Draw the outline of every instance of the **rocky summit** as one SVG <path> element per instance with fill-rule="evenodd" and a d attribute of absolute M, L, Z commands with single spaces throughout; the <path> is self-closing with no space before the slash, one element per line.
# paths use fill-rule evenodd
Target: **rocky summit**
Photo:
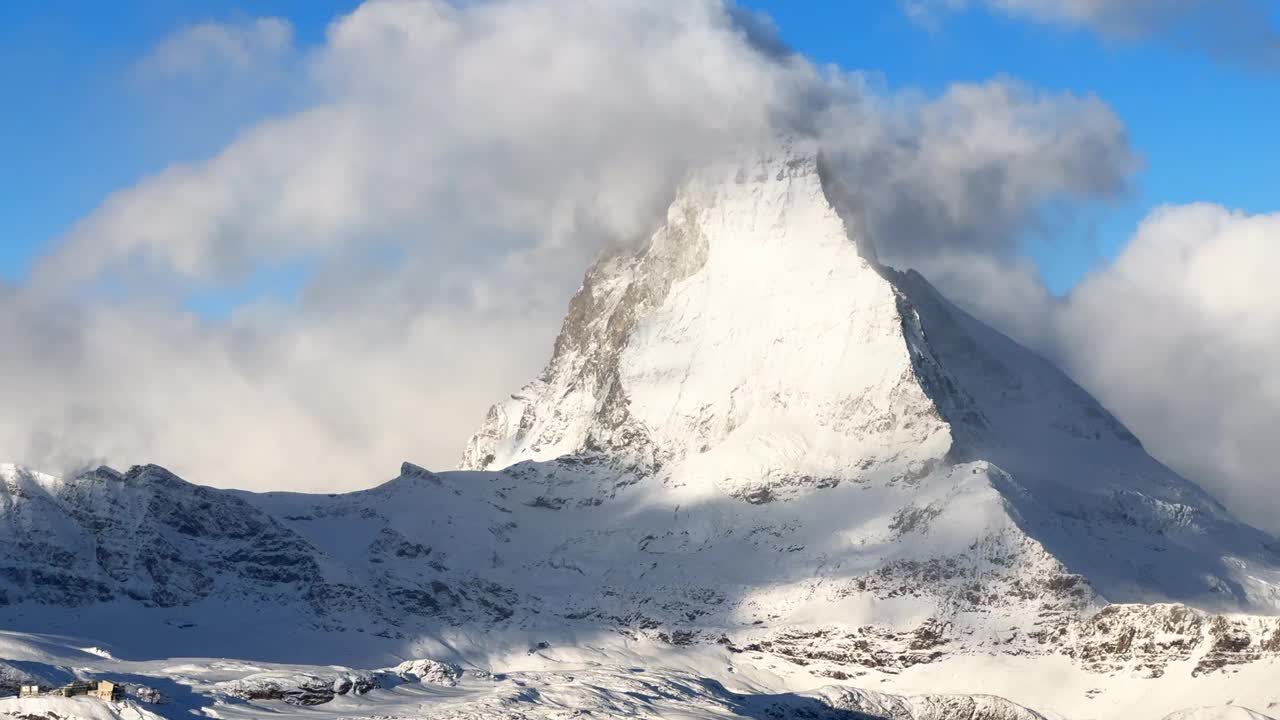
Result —
<path fill-rule="evenodd" d="M 1192 706 L 1246 703 L 1262 712 L 1280 704 L 1280 542 L 1241 522 L 1201 489 L 1153 459 L 1119 421 L 1055 367 L 953 305 L 918 274 L 881 266 L 870 243 L 828 198 L 820 153 L 795 141 L 697 172 L 679 189 L 662 226 L 643 244 L 604 255 L 585 275 L 542 374 L 492 410 L 466 447 L 460 471 L 434 473 L 406 463 L 397 478 L 369 490 L 337 495 L 237 492 L 194 486 L 153 465 L 55 478 L 16 466 L 0 466 L 0 618 L 16 677 L 79 668 L 153 678 L 193 709 L 232 700 L 226 718 L 306 697 L 349 718 L 361 712 L 434 717 L 554 717 L 566 707 L 605 716 L 915 718 L 1159 717 Z M 315 665 L 392 666 L 410 657 L 449 664 L 450 690 L 422 690 L 422 678 L 360 670 L 317 671 Z M 239 658 L 241 666 L 208 664 L 176 672 L 162 657 Z M 86 659 L 55 638 L 85 638 L 103 652 Z"/>

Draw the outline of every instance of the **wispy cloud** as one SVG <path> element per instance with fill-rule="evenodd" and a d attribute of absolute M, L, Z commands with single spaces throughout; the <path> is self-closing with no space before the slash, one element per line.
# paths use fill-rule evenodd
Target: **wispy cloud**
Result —
<path fill-rule="evenodd" d="M 238 75 L 262 72 L 265 66 L 270 68 L 294 51 L 293 40 L 294 32 L 291 23 L 281 18 L 267 17 L 231 22 L 207 21 L 182 27 L 165 38 L 148 54 L 136 63 L 135 70 L 140 76 L 151 79 L 200 79 L 227 74 Z"/>
<path fill-rule="evenodd" d="M 974 6 L 983 6 L 993 11 L 1037 22 L 1090 29 L 1108 38 L 1127 41 L 1156 40 L 1177 47 L 1205 53 L 1217 59 L 1265 71 L 1280 71 L 1280 12 L 1270 0 L 902 0 L 909 14 L 925 23 L 935 24 L 944 19 L 946 13 Z"/>

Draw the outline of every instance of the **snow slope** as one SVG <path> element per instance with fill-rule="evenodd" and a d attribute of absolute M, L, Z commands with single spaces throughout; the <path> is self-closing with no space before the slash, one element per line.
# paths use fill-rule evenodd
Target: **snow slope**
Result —
<path fill-rule="evenodd" d="M 1165 717 L 1164 720 L 1273 720 L 1268 716 L 1239 706 L 1224 706 L 1222 707 L 1210 707 L 1190 709 L 1175 712 Z"/>
<path fill-rule="evenodd" d="M 126 687 L 121 702 L 107 703 L 90 698 L 0 698 L 0 717 L 129 719 L 210 717 L 225 718 L 505 718 L 525 720 L 574 717 L 721 718 L 864 720 L 881 717 L 896 720 L 1035 720 L 1062 716 L 989 694 L 1020 684 L 1049 702 L 1067 697 L 1060 686 L 1084 682 L 1088 690 L 1072 709 L 1072 717 L 1160 718 L 1187 698 L 1186 681 L 1173 677 L 1137 683 L 1125 675 L 1073 675 L 1071 668 L 1052 658 L 976 658 L 950 664 L 932 676 L 864 678 L 858 684 L 833 680 L 805 683 L 784 664 L 773 670 L 720 648 L 652 648 L 638 642 L 627 648 L 587 644 L 563 648 L 537 648 L 502 660 L 514 669 L 497 672 L 421 659 L 369 671 L 336 665 L 287 664 L 214 658 L 112 659 L 83 655 L 63 639 L 0 632 L 0 652 L 23 666 L 46 673 L 71 672 L 82 678 L 110 678 Z M 1267 670 L 1254 666 L 1235 678 L 1234 702 L 1280 708 L 1280 697 L 1257 689 L 1267 684 Z M 1177 711 L 1169 717 L 1213 720 L 1268 718 L 1235 705 Z M 981 694 L 954 693 L 949 689 L 958 684 L 986 686 Z M 913 686 L 924 683 L 941 687 L 924 693 Z"/>
<path fill-rule="evenodd" d="M 1149 716 L 1246 697 L 1264 709 L 1277 699 L 1268 678 L 1280 651 L 1280 554 L 1274 539 L 1243 524 L 1197 487 L 1156 462 L 1115 418 L 1053 366 L 953 306 L 918 275 L 881 267 L 826 198 L 819 155 L 804 146 L 785 145 L 738 164 L 702 171 L 681 188 L 662 226 L 644 246 L 600 259 L 571 303 L 550 363 L 537 379 L 495 407 L 467 447 L 460 472 L 433 473 L 407 463 L 397 478 L 367 491 L 337 495 L 219 491 L 190 484 L 155 466 L 93 471 L 65 479 L 0 465 L 0 628 L 68 636 L 134 661 L 187 655 L 289 663 L 286 674 L 325 662 L 370 667 L 426 656 L 503 673 L 595 668 L 601 685 L 625 687 L 629 661 L 672 684 L 673 697 L 701 697 L 696 678 L 753 678 L 755 694 L 816 692 L 820 686 L 884 688 L 906 695 L 996 693 L 1027 707 L 1089 717 Z M 877 711 L 896 717 L 928 717 L 928 704 L 885 699 Z M 759 716 L 720 698 L 714 711 Z M 1158 688 L 1164 699 L 1138 706 L 1136 697 Z M 982 717 L 1017 717 L 988 707 Z M 992 662 L 1010 675 L 996 681 Z"/>

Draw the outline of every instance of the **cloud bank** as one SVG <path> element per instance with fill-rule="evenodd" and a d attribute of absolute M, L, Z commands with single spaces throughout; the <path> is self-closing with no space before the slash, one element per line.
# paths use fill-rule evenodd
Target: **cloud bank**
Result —
<path fill-rule="evenodd" d="M 1207 203 L 1158 209 L 1144 221 L 1119 259 L 1085 280 L 1063 303 L 1048 306 L 1047 320 L 1053 326 L 1050 350 L 1080 382 L 1094 391 L 1124 421 L 1137 430 L 1151 452 L 1198 481 L 1247 520 L 1275 531 L 1280 529 L 1280 474 L 1276 461 L 1275 439 L 1280 429 L 1280 287 L 1273 274 L 1280 265 L 1280 215 L 1247 215 Z"/>
<path fill-rule="evenodd" d="M 1276 468 L 1274 439 L 1280 430 L 1280 382 L 1274 372 L 1280 363 L 1280 290 L 1272 276 L 1280 257 L 1280 214 L 1252 215 L 1203 203 L 1159 208 L 1143 221 L 1119 257 L 1093 272 L 1064 298 L 1051 297 L 1027 260 L 948 248 L 928 259 L 933 281 L 973 313 L 1054 361 L 1091 392 L 1139 436 L 1149 452 L 1204 487 L 1250 523 L 1280 533 L 1280 472 Z"/>
<path fill-rule="evenodd" d="M 867 224 L 864 234 L 875 239 L 881 260 L 893 265 L 926 268 L 940 252 L 960 251 L 1004 258 L 1017 255 L 1026 230 L 1047 225 L 1048 206 L 1076 201 L 1105 200 L 1122 195 L 1138 163 L 1130 150 L 1126 128 L 1106 104 L 1095 97 L 1045 93 L 1004 78 L 983 84 L 955 84 L 939 97 L 928 101 L 910 95 L 868 99 L 865 103 L 836 105 L 823 115 L 823 143 L 845 208 Z"/>
<path fill-rule="evenodd" d="M 0 322 L 13 342 L 0 355 L 0 371 L 22 383 L 4 383 L 0 444 L 22 461 L 59 470 L 89 462 L 162 462 L 200 482 L 241 487 L 335 489 L 370 485 L 406 458 L 449 468 L 488 404 L 532 375 L 548 354 L 559 316 L 591 257 L 608 242 L 630 242 L 646 231 L 689 164 L 784 127 L 823 82 L 815 67 L 762 44 L 769 30 L 706 0 L 656 9 L 643 2 L 499 2 L 458 7 L 434 0 L 372 1 L 332 23 L 324 45 L 308 53 L 296 77 L 316 99 L 298 112 L 261 121 L 208 161 L 174 167 L 112 196 L 68 233 L 35 269 L 30 285 L 7 292 Z M 315 272 L 296 303 L 263 301 L 238 309 L 225 323 L 203 319 L 181 309 L 185 293 L 239 286 L 259 272 L 301 263 Z M 209 38 L 243 37 L 246 29 L 202 27 L 167 40 L 153 56 L 237 65 L 236 51 L 210 57 Z"/>
<path fill-rule="evenodd" d="M 206 162 L 177 166 L 110 197 L 37 266 L 31 285 L 10 290 L 0 309 L 0 328 L 15 339 L 0 356 L 0 372 L 24 381 L 4 384 L 0 444 L 23 461 L 58 470 L 90 462 L 161 462 L 199 482 L 236 487 L 327 490 L 367 486 L 393 471 L 402 459 L 448 468 L 489 404 L 531 377 L 544 362 L 564 308 L 592 256 L 611 243 L 635 242 L 653 230 L 679 179 L 690 167 L 780 132 L 821 132 L 850 188 L 884 187 L 869 195 L 851 191 L 848 201 L 889 211 L 872 215 L 872 223 L 896 233 L 943 231 L 956 242 L 1010 243 L 1009 235 L 1053 194 L 1109 194 L 1122 180 L 1130 161 L 1122 127 L 1097 100 L 1039 94 L 1006 81 L 958 87 L 935 99 L 872 89 L 862 77 L 816 67 L 784 48 L 766 19 L 708 0 L 657 7 L 645 2 L 550 0 L 454 5 L 430 0 L 374 0 L 332 23 L 325 43 L 297 66 L 316 100 L 300 111 L 262 121 Z M 264 300 L 238 308 L 224 322 L 200 317 L 181 308 L 183 293 L 242 284 L 255 273 L 300 263 L 315 271 L 296 301 Z M 200 61 L 236 65 L 241 56 L 208 38 L 243 37 L 256 23 L 220 32 L 206 26 L 164 42 L 159 56 L 186 58 L 175 44 L 192 43 Z M 902 227 L 913 197 L 931 197 L 927 224 Z M 985 215 L 970 206 L 997 199 Z"/>
<path fill-rule="evenodd" d="M 448 468 L 490 404 L 534 375 L 545 361 L 567 300 L 592 257 L 610 244 L 634 242 L 650 233 L 687 167 L 783 131 L 820 135 L 841 204 L 858 217 L 888 263 L 920 268 L 979 315 L 1057 360 L 1127 421 L 1152 449 L 1241 509 L 1262 508 L 1270 463 L 1265 451 L 1280 405 L 1262 370 L 1280 363 L 1280 349 L 1265 330 L 1279 322 L 1263 271 L 1277 244 L 1276 219 L 1244 217 L 1211 207 L 1169 208 L 1146 222 L 1126 254 L 1063 301 L 1051 298 L 1019 253 L 1020 237 L 1052 225 L 1054 207 L 1118 196 L 1136 167 L 1122 122 L 1098 98 L 1041 92 L 1007 79 L 954 86 L 936 97 L 881 88 L 865 76 L 816 67 L 781 44 L 767 19 L 709 0 L 658 6 L 638 0 L 508 0 L 459 6 L 435 0 L 372 0 L 332 24 L 322 47 L 285 51 L 298 60 L 281 66 L 269 52 L 254 61 L 285 70 L 308 99 L 303 108 L 256 123 L 208 161 L 176 166 L 112 196 L 68 233 L 23 286 L 0 289 L 0 374 L 21 380 L 0 384 L 0 444 L 13 459 L 57 471 L 92 463 L 160 462 L 200 483 L 256 489 L 342 490 L 372 485 L 406 460 Z M 302 265 L 310 272 L 297 298 L 255 300 L 216 320 L 184 309 L 186 295 L 241 286 L 260 273 Z M 150 57 L 201 58 L 184 70 L 237 67 L 237 52 L 172 49 L 222 34 L 182 30 Z M 232 37 L 260 37 L 256 22 L 222 28 Z"/>

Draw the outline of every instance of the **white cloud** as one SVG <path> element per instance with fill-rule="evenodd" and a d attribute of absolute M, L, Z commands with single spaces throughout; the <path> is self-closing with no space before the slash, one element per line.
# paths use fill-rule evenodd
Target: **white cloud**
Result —
<path fill-rule="evenodd" d="M 1122 193 L 1137 162 L 1129 150 L 1126 128 L 1106 104 L 1094 97 L 1039 92 L 1007 79 L 985 83 L 954 85 L 936 100 L 898 97 L 869 104 L 839 105 L 827 113 L 825 143 L 843 185 L 842 202 L 868 223 L 868 235 L 876 240 L 881 258 L 890 264 L 925 268 L 939 252 L 979 252 L 1000 257 L 1015 255 L 1027 229 L 1043 222 L 1045 205 L 1087 199 L 1107 199 Z"/>
<path fill-rule="evenodd" d="M 819 79 L 810 65 L 760 54 L 718 3 L 707 0 L 655 7 L 639 2 L 502 1 L 456 8 L 441 0 L 384 0 L 367 3 L 330 27 L 328 43 L 309 62 L 309 77 L 325 100 L 301 113 L 257 125 L 207 164 L 176 168 L 115 196 L 69 235 L 62 251 L 42 269 L 46 277 L 72 280 L 138 262 L 191 278 L 225 277 L 260 259 L 339 252 L 375 242 L 406 243 L 407 235 L 429 229 L 434 237 L 414 246 L 476 260 L 490 252 L 493 239 L 523 247 L 536 237 L 558 245 L 638 234 L 686 165 L 785 123 Z"/>
<path fill-rule="evenodd" d="M 315 90 L 307 108 L 258 123 L 206 162 L 177 166 L 113 195 L 74 228 L 36 269 L 32 284 L 0 298 L 0 332 L 13 339 L 0 353 L 0 374 L 24 381 L 0 384 L 0 444 L 20 460 L 56 470 L 95 459 L 118 465 L 157 460 L 198 482 L 263 489 L 334 489 L 366 486 L 392 473 L 401 460 L 448 467 L 490 403 L 532 376 L 548 355 L 561 313 L 589 260 L 603 246 L 647 235 L 686 167 L 784 129 L 823 133 L 846 203 L 862 207 L 887 257 L 928 257 L 940 248 L 1004 256 L 1044 204 L 1065 197 L 1106 197 L 1121 188 L 1132 163 L 1122 125 L 1097 99 L 1038 93 L 1006 80 L 956 87 L 936 99 L 869 89 L 862 77 L 821 69 L 786 51 L 763 20 L 712 0 L 656 4 L 634 0 L 507 0 L 458 6 L 434 0 L 374 0 L 332 24 L 325 44 L 291 67 L 294 80 Z M 239 309 L 226 323 L 202 319 L 177 309 L 182 290 L 235 282 L 256 268 L 302 260 L 318 269 L 298 303 L 260 303 Z M 92 292 L 104 284 L 122 301 Z"/>
<path fill-rule="evenodd" d="M 1280 479 L 1273 442 L 1280 428 L 1280 331 L 1280 285 L 1274 281 L 1274 268 L 1280 267 L 1280 214 L 1249 215 L 1209 204 L 1162 207 L 1145 219 L 1119 258 L 1089 276 L 1065 298 L 1051 298 L 1031 266 L 992 255 L 947 251 L 929 259 L 935 282 L 975 314 L 1058 363 L 1133 430 L 1154 455 L 1203 486 L 1249 522 L 1280 533 Z"/>
<path fill-rule="evenodd" d="M 136 69 L 141 76 L 159 79 L 201 79 L 225 73 L 240 74 L 259 71 L 265 66 L 271 66 L 293 51 L 293 27 L 286 19 L 267 17 L 231 23 L 208 21 L 185 26 L 162 40 L 148 55 L 138 62 Z"/>
<path fill-rule="evenodd" d="M 1280 532 L 1280 478 L 1274 445 L 1280 425 L 1280 286 L 1275 280 L 1275 268 L 1280 267 L 1280 214 L 1250 216 L 1214 205 L 1200 204 L 1159 209 L 1143 222 L 1127 248 L 1113 264 L 1090 277 L 1056 310 L 1054 352 L 1074 374 L 1137 432 L 1152 452 L 1197 480 L 1248 520 Z"/>
<path fill-rule="evenodd" d="M 415 459 L 449 467 L 456 461 L 461 443 L 498 387 L 513 388 L 528 378 L 549 340 L 544 335 L 552 316 L 536 306 L 525 312 L 493 312 L 469 305 L 416 308 L 411 293 L 396 291 L 401 307 L 350 297 L 351 307 L 313 308 L 300 315 L 291 309 L 260 307 L 228 324 L 213 324 L 168 308 L 145 305 L 41 306 L 31 298 L 8 298 L 0 315 L 0 331 L 11 340 L 0 355 L 0 367 L 8 381 L 0 387 L 5 409 L 0 415 L 0 445 L 29 461 L 59 473 L 99 461 L 124 466 L 137 462 L 159 462 L 196 480 L 221 486 L 322 491 L 364 487 L 393 476 L 400 460 Z"/>
<path fill-rule="evenodd" d="M 1109 34 L 1142 34 L 1164 28 L 1177 17 L 1205 4 L 1204 0 L 976 0 L 996 10 L 1040 21 L 1091 27 Z M 975 3 L 975 0 L 937 0 L 942 4 L 955 9 Z"/>
<path fill-rule="evenodd" d="M 1220 59 L 1243 63 L 1264 70 L 1280 70 L 1280 17 L 1270 0 L 904 0 L 905 6 L 913 17 L 929 23 L 937 22 L 940 13 L 981 5 L 995 11 L 1037 22 L 1090 29 L 1110 38 L 1129 40 L 1157 37 L 1173 45 L 1205 52 Z"/>

